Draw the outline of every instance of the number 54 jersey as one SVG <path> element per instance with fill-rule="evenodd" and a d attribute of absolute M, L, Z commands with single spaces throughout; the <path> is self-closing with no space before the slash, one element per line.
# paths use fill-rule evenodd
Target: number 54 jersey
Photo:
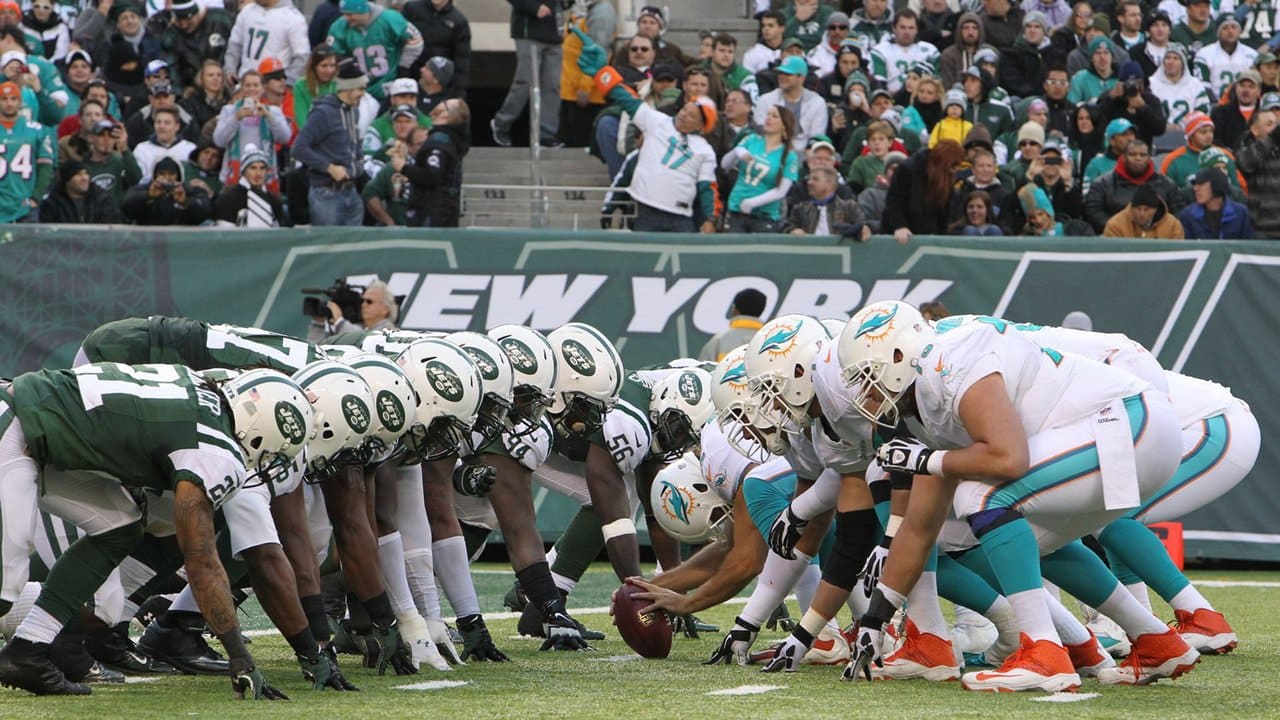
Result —
<path fill-rule="evenodd" d="M 129 488 L 171 491 L 184 479 L 201 486 L 216 507 L 243 484 L 246 477 L 245 458 L 235 437 L 229 412 L 218 392 L 186 366 L 158 364 L 132 366 L 114 363 L 98 363 L 67 370 L 42 370 L 18 376 L 11 387 L 11 402 L 27 440 L 28 450 L 38 464 L 66 471 L 87 470 L 109 474 Z"/>

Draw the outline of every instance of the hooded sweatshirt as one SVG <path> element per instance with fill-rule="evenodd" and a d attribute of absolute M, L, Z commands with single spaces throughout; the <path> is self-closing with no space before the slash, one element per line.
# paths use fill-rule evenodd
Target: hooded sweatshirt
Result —
<path fill-rule="evenodd" d="M 942 50 L 940 58 L 940 73 L 944 88 L 949 88 L 961 81 L 964 71 L 973 64 L 973 57 L 977 50 L 986 46 L 985 29 L 980 17 L 976 13 L 970 12 L 965 12 L 958 17 L 953 35 L 953 44 Z M 967 22 L 976 23 L 978 30 L 978 38 L 977 45 L 971 49 L 965 47 L 962 41 L 960 29 L 962 25 Z"/>

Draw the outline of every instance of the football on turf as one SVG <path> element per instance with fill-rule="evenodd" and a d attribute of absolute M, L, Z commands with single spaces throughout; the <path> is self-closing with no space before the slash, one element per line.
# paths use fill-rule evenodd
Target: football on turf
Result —
<path fill-rule="evenodd" d="M 630 648 L 642 657 L 659 659 L 668 657 L 671 648 L 673 631 L 670 618 L 666 612 L 658 611 L 644 614 L 638 613 L 639 609 L 652 603 L 647 600 L 633 599 L 632 594 L 645 590 L 624 582 L 614 595 L 612 606 L 614 623 L 620 635 Z"/>

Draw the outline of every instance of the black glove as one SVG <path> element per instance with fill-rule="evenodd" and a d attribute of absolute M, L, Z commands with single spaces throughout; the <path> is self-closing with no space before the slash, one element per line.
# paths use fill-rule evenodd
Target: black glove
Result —
<path fill-rule="evenodd" d="M 780 514 L 770 529 L 768 537 L 769 546 L 775 553 L 786 559 L 795 559 L 794 548 L 809 521 L 796 517 L 789 504 L 785 511 Z"/>
<path fill-rule="evenodd" d="M 396 675 L 417 674 L 417 668 L 413 662 L 411 648 L 401 639 L 397 622 L 393 619 L 386 627 L 374 623 L 369 634 L 355 636 L 354 640 L 365 657 L 364 663 L 366 667 L 377 669 L 379 675 L 385 674 L 388 667 L 392 668 Z"/>
<path fill-rule="evenodd" d="M 739 665 L 744 666 L 748 664 L 750 659 L 750 648 L 759 632 L 760 628 L 746 621 L 739 616 L 735 618 L 735 623 L 718 648 L 703 665 L 728 664 L 731 658 Z"/>
<path fill-rule="evenodd" d="M 271 700 L 288 700 L 289 698 L 282 692 L 268 684 L 261 671 L 256 668 L 251 658 L 243 657 L 229 659 L 231 678 L 233 691 L 238 699 Z"/>
<path fill-rule="evenodd" d="M 797 627 L 778 648 L 773 659 L 761 671 L 767 673 L 775 673 L 780 671 L 795 672 L 804 657 L 813 643 L 813 636 L 802 627 Z"/>
<path fill-rule="evenodd" d="M 487 465 L 477 464 L 475 465 L 463 465 L 456 470 L 453 475 L 453 482 L 455 490 L 462 495 L 477 497 L 486 496 L 495 483 L 497 476 L 497 469 Z"/>
<path fill-rule="evenodd" d="M 897 437 L 883 444 L 877 449 L 877 457 L 882 468 L 888 472 L 898 471 L 924 475 L 929 474 L 927 467 L 928 461 L 933 451 L 917 439 L 906 437 Z"/>
<path fill-rule="evenodd" d="M 859 622 L 856 639 L 851 649 L 852 657 L 851 662 L 846 665 L 842 675 L 842 680 L 855 682 L 860 674 L 868 681 L 872 680 L 872 663 L 878 668 L 883 668 L 884 664 L 880 649 L 884 638 L 883 622 L 864 615 Z"/>
<path fill-rule="evenodd" d="M 359 691 L 359 688 L 347 681 L 340 671 L 337 660 L 336 654 L 331 644 L 312 657 L 297 656 L 298 661 L 305 679 L 312 683 L 313 690 L 322 690 L 329 688 L 339 691 Z"/>
<path fill-rule="evenodd" d="M 551 650 L 568 651 L 588 651 L 593 650 L 582 636 L 577 624 L 557 601 L 543 610 L 543 629 L 546 639 L 540 647 L 541 651 Z"/>
<path fill-rule="evenodd" d="M 480 615 L 457 618 L 457 627 L 463 637 L 464 645 L 462 656 L 463 661 L 474 659 L 482 661 L 508 662 L 509 658 L 494 645 L 483 619 Z"/>
<path fill-rule="evenodd" d="M 885 537 L 882 541 L 869 555 L 860 574 L 860 583 L 864 597 L 870 599 L 878 583 L 888 556 L 892 539 L 891 535 Z"/>

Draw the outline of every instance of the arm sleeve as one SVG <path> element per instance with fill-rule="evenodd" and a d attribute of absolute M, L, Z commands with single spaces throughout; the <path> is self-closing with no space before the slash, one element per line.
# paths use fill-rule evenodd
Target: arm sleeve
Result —
<path fill-rule="evenodd" d="M 784 177 L 779 182 L 777 186 L 771 189 L 751 198 L 752 204 L 757 207 L 781 200 L 786 197 L 792 186 L 793 181 Z"/>
<path fill-rule="evenodd" d="M 281 109 L 271 105 L 269 113 L 269 125 L 271 134 L 275 143 L 286 143 L 291 139 L 293 132 L 286 117 Z"/>
<path fill-rule="evenodd" d="M 835 508 L 842 482 L 842 476 L 833 470 L 825 469 L 808 489 L 794 498 L 791 504 L 791 510 L 798 517 L 804 520 L 809 520 L 824 511 Z"/>
<path fill-rule="evenodd" d="M 406 69 L 412 67 L 424 51 L 424 43 L 420 32 L 414 25 L 406 24 L 404 33 L 401 57 L 397 66 Z"/>
<path fill-rule="evenodd" d="M 464 17 L 458 24 L 452 37 L 452 49 L 454 66 L 455 70 L 453 80 L 454 89 L 460 96 L 464 95 L 470 70 L 472 46 L 472 35 L 469 23 Z"/>
<path fill-rule="evenodd" d="M 234 117 L 237 110 L 234 104 L 228 103 L 219 113 L 213 132 L 213 142 L 223 148 L 228 147 L 236 132 L 239 121 Z"/>
<path fill-rule="evenodd" d="M 42 199 L 46 194 L 53 177 L 53 168 L 51 164 L 47 163 L 39 163 L 36 168 L 36 179 L 32 199 L 38 201 Z"/>
<path fill-rule="evenodd" d="M 608 99 L 611 103 L 616 104 L 624 111 L 636 118 L 637 125 L 643 130 L 644 126 L 640 124 L 639 117 L 641 108 L 645 107 L 643 101 L 622 83 L 609 90 Z"/>
<path fill-rule="evenodd" d="M 703 219 L 712 219 L 715 215 L 715 195 L 710 181 L 699 181 L 697 184 L 697 197 L 701 210 Z"/>
<path fill-rule="evenodd" d="M 732 170 L 748 151 L 740 145 L 728 151 L 723 157 L 720 162 L 720 169 L 727 172 Z"/>
<path fill-rule="evenodd" d="M 297 82 L 305 76 L 305 70 L 311 50 L 311 45 L 305 17 L 301 17 L 299 22 L 293 24 L 289 32 L 290 61 L 286 69 L 286 76 L 292 82 Z"/>

